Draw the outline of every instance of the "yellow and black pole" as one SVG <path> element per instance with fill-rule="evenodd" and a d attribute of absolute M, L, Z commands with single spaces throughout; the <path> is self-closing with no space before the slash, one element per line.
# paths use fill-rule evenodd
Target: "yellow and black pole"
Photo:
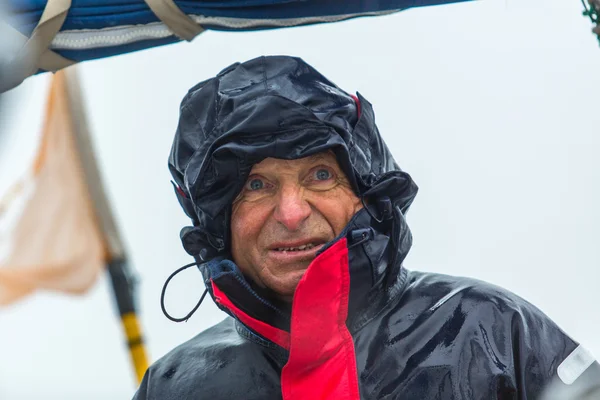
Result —
<path fill-rule="evenodd" d="M 138 383 L 142 380 L 144 374 L 148 367 L 148 358 L 144 345 L 141 326 L 136 313 L 135 300 L 135 277 L 127 261 L 125 247 L 122 240 L 107 197 L 104 190 L 90 135 L 88 129 L 76 72 L 76 65 L 57 73 L 65 73 L 68 98 L 72 111 L 72 122 L 75 133 L 76 145 L 81 156 L 81 164 L 87 185 L 96 213 L 97 222 L 105 241 L 105 257 L 108 272 L 111 278 L 115 302 L 122 322 L 127 344 Z"/>
<path fill-rule="evenodd" d="M 115 298 L 129 349 L 131 360 L 134 367 L 138 382 L 140 383 L 148 367 L 148 361 L 142 335 L 140 324 L 137 317 L 134 298 L 135 288 L 135 278 L 128 267 L 126 259 L 113 259 L 108 264 L 108 271 L 110 275 Z"/>

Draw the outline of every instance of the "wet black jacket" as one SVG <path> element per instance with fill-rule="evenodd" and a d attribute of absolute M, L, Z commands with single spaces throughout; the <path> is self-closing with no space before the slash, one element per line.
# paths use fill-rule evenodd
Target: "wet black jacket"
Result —
<path fill-rule="evenodd" d="M 355 100 L 298 58 L 267 57 L 232 66 L 192 89 L 182 103 L 181 117 L 170 160 L 179 201 L 195 226 L 182 230 L 183 247 L 198 260 L 208 291 L 215 302 L 230 317 L 167 354 L 148 370 L 134 399 L 348 399 L 537 399 L 551 381 L 581 381 L 580 375 L 598 379 L 600 366 L 537 308 L 503 289 L 475 280 L 407 270 L 402 264 L 411 246 L 411 236 L 404 216 L 417 191 L 409 175 L 399 169 L 376 129 L 372 107 L 360 94 Z M 267 157 L 298 158 L 329 149 L 333 150 L 358 195 L 367 200 L 368 206 L 357 213 L 337 239 L 327 244 L 308 268 L 295 293 L 291 310 L 246 280 L 228 254 L 230 205 L 244 182 L 252 165 Z"/>

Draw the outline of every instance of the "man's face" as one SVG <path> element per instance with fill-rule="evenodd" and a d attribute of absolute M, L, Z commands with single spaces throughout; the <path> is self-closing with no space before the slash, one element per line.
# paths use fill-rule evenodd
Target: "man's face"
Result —
<path fill-rule="evenodd" d="M 360 199 L 353 192 L 347 178 L 340 168 L 333 153 L 327 152 L 296 160 L 287 160 L 268 158 L 253 166 L 245 186 L 233 203 L 231 222 L 233 260 L 245 275 L 249 277 L 258 285 L 271 289 L 282 299 L 291 301 L 296 287 L 305 271 L 323 244 L 334 239 L 343 229 L 352 217 L 362 206 Z"/>

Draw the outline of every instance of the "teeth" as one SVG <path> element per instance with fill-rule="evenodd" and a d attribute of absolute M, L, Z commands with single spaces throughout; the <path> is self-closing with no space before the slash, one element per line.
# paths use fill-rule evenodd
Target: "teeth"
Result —
<path fill-rule="evenodd" d="M 311 243 L 303 245 L 296 247 L 291 247 L 279 248 L 275 249 L 278 251 L 299 251 L 304 250 L 311 249 L 315 247 L 315 245 Z"/>

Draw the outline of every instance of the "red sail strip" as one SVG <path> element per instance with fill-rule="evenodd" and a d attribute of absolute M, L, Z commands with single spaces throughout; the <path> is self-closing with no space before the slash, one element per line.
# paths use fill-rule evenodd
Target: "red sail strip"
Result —
<path fill-rule="evenodd" d="M 216 302 L 226 307 L 244 324 L 265 338 L 273 342 L 286 349 L 289 349 L 290 345 L 290 336 L 288 332 L 279 329 L 267 324 L 248 315 L 234 305 L 222 291 L 218 287 L 211 279 L 211 284 L 214 296 Z"/>
<path fill-rule="evenodd" d="M 288 362 L 283 369 L 281 379 L 283 400 L 316 399 L 359 400 L 358 378 L 353 340 L 346 326 L 350 282 L 347 244 L 346 239 L 342 239 L 314 260 L 299 283 L 295 293 L 292 310 L 290 354 Z"/>

